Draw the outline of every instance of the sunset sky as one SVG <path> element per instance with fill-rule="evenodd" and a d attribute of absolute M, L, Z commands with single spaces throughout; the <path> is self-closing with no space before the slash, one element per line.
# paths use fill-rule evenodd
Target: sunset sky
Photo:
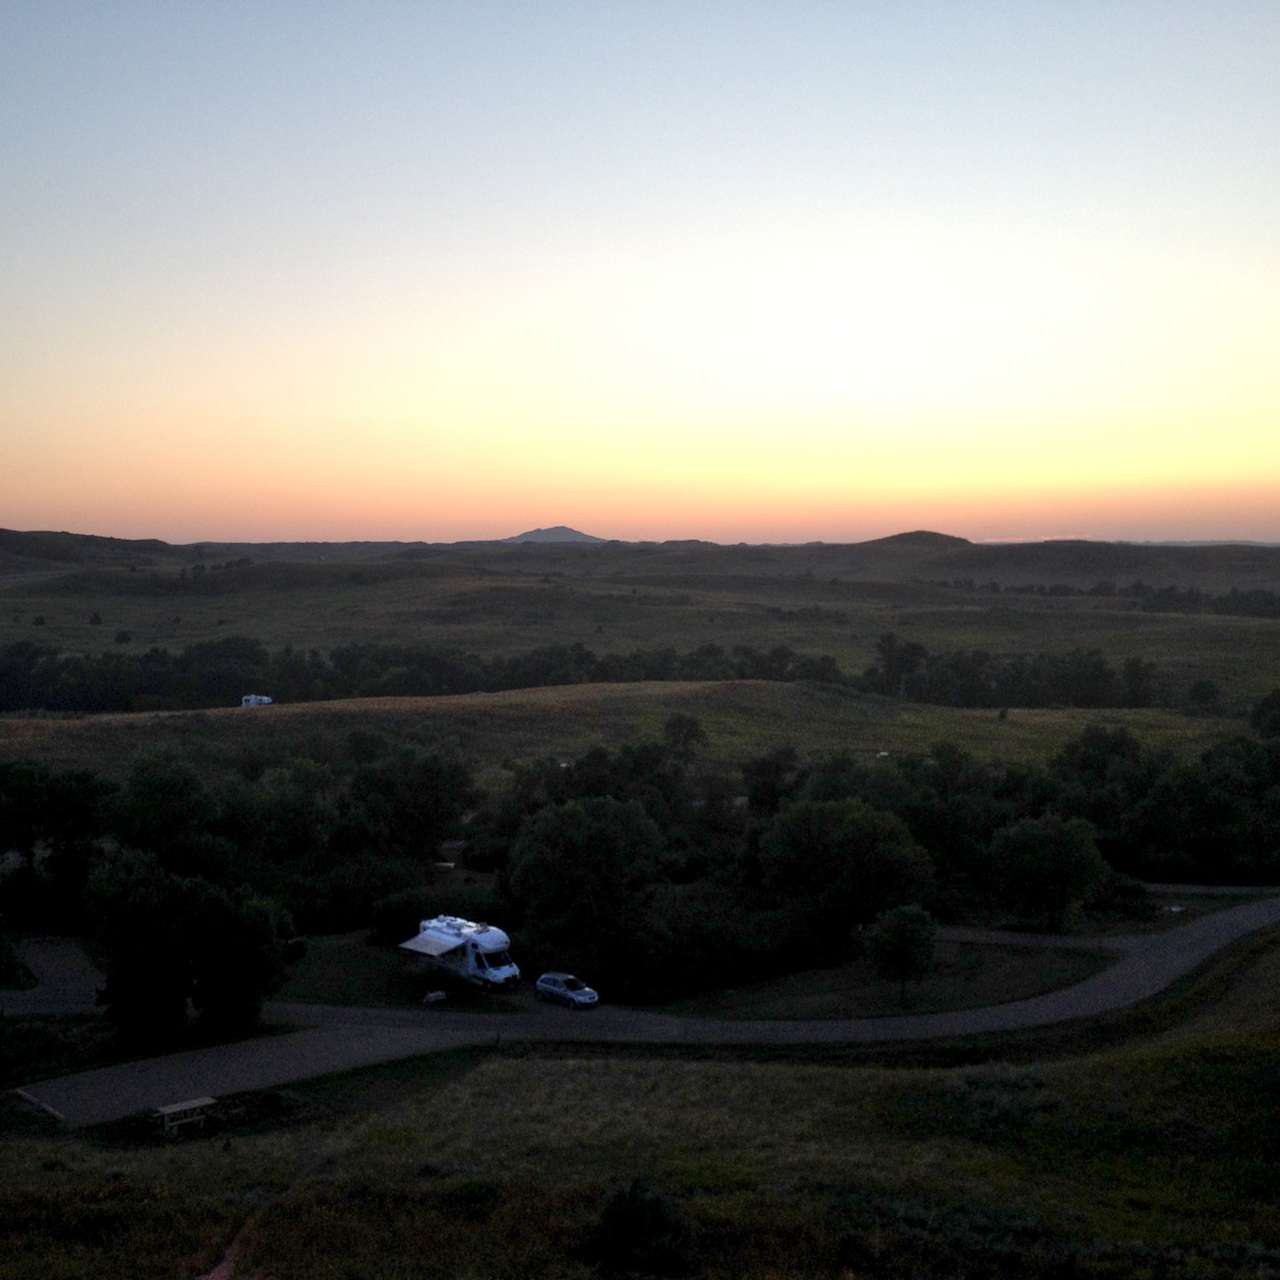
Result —
<path fill-rule="evenodd" d="M 465 539 L 562 522 L 604 537 L 848 542 L 923 526 L 973 538 L 1280 539 L 1280 2 L 1232 2 L 699 3 L 695 0 L 486 3 L 106 3 L 6 0 L 0 13 L 0 526 L 171 539 Z"/>

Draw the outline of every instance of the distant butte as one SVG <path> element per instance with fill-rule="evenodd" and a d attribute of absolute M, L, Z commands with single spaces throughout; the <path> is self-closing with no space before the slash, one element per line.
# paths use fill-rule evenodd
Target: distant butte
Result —
<path fill-rule="evenodd" d="M 868 546 L 889 546 L 893 545 L 923 547 L 946 548 L 972 545 L 969 540 L 961 537 L 923 530 L 915 530 L 868 541 L 859 545 Z"/>
<path fill-rule="evenodd" d="M 502 540 L 507 543 L 583 543 L 598 544 L 608 540 L 584 533 L 565 526 L 556 526 L 548 528 L 540 528 L 524 532 Z"/>

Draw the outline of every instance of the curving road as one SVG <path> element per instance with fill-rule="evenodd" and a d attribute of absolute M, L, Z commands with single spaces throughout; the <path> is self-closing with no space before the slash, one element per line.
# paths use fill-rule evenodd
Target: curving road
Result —
<path fill-rule="evenodd" d="M 830 1045 L 925 1040 L 1043 1027 L 1126 1008 L 1163 991 L 1227 945 L 1259 930 L 1280 924 L 1280 897 L 1269 897 L 1208 915 L 1162 934 L 1070 941 L 1116 954 L 1117 960 L 1103 972 L 1070 987 L 1013 1003 L 954 1012 L 829 1021 L 728 1021 L 686 1018 L 606 1006 L 587 1014 L 547 1007 L 514 1014 L 355 1008 L 274 1003 L 266 1009 L 270 1022 L 306 1028 L 243 1042 L 98 1069 L 33 1084 L 18 1092 L 73 1127 L 114 1120 L 170 1102 L 275 1087 L 307 1078 L 447 1049 L 512 1041 L 702 1045 Z M 39 988 L 30 993 L 4 993 L 9 1012 L 39 1009 Z M 956 930 L 952 936 L 970 935 L 972 941 L 1011 942 L 1011 936 Z M 59 1003 L 72 1000 L 72 992 L 62 992 Z M 40 967 L 29 954 L 28 961 L 40 977 Z"/>

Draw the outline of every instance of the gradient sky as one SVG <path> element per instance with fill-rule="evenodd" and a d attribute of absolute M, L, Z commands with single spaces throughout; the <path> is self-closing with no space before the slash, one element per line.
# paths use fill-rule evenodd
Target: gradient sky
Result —
<path fill-rule="evenodd" d="M 172 539 L 462 539 L 563 522 L 606 537 L 845 542 L 923 526 L 976 538 L 1280 538 L 1280 3 L 1024 0 L 1014 3 L 606 3 L 77 3 L 0 1 L 0 525 Z"/>

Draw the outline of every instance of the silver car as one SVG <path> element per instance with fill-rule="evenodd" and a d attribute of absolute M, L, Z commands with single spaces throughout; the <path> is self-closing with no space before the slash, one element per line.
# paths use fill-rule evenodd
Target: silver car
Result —
<path fill-rule="evenodd" d="M 547 972 L 538 978 L 535 985 L 535 991 L 539 999 L 553 1001 L 574 1008 L 584 1009 L 596 1006 L 599 998 L 597 992 L 572 974 L 556 972 Z"/>

